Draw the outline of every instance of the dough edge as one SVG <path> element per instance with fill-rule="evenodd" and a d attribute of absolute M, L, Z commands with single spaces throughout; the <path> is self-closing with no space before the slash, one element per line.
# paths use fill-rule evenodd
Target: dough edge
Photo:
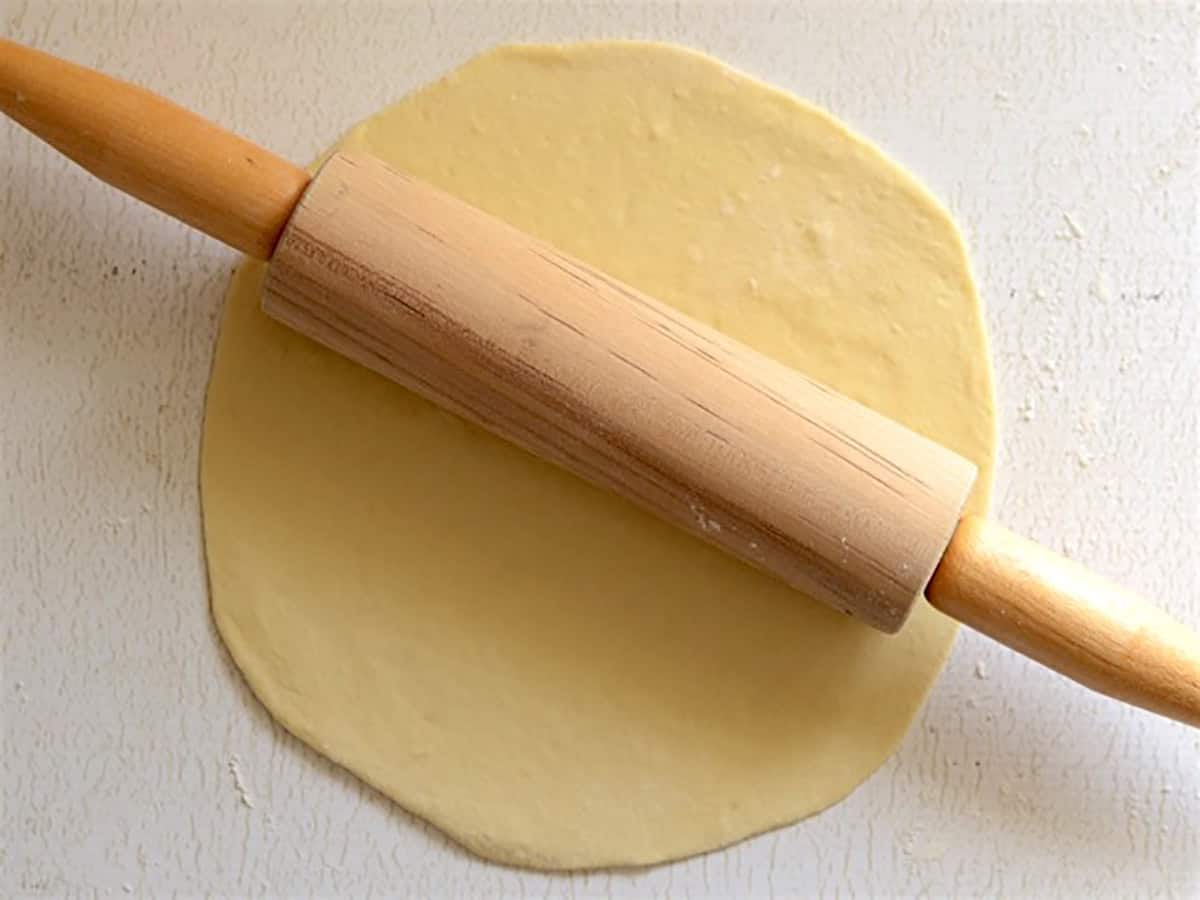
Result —
<path fill-rule="evenodd" d="M 303 715 L 294 717 L 258 656 L 250 649 L 229 610 L 217 601 L 212 589 L 214 564 L 208 554 L 209 534 L 205 519 L 205 546 L 210 588 L 210 607 L 216 628 L 248 687 L 274 720 L 309 749 L 346 770 L 353 777 L 369 785 L 401 809 L 431 824 L 451 846 L 456 842 L 484 858 L 514 866 L 561 872 L 636 868 L 703 855 L 802 820 L 838 804 L 868 780 L 893 756 L 908 731 L 903 729 L 879 749 L 877 763 L 821 806 L 798 816 L 780 815 L 753 831 L 735 834 L 706 847 L 680 846 L 606 859 L 577 859 L 588 853 L 558 855 L 535 848 L 495 841 L 485 832 L 466 831 L 443 819 L 436 802 L 422 802 L 409 795 L 403 800 L 396 799 L 397 789 L 386 781 L 356 770 L 354 759 L 327 744 L 318 727 L 313 727 Z M 721 69 L 728 77 L 748 86 L 788 110 L 801 110 L 822 118 L 828 126 L 890 166 L 900 182 L 951 221 L 965 267 L 970 274 L 970 262 L 960 234 L 942 203 L 916 178 L 871 141 L 821 107 L 745 73 L 705 53 L 683 46 L 650 40 L 601 40 L 554 44 L 522 43 L 504 44 L 476 54 L 434 81 L 419 87 L 351 127 L 312 164 L 314 169 L 367 124 L 397 104 L 409 101 L 490 60 L 514 54 L 551 65 L 566 61 L 573 54 L 631 48 L 691 57 Z M 993 415 L 991 457 L 981 467 L 974 492 L 985 511 L 993 488 L 996 439 Z M 231 281 L 221 318 L 220 333 L 224 335 L 230 311 L 228 301 L 243 279 L 253 279 L 265 266 L 245 259 Z M 982 328 L 983 308 L 972 278 L 989 390 L 995 396 L 987 332 Z M 204 447 L 207 443 L 208 401 L 206 397 L 204 438 L 200 455 L 201 505 L 203 515 L 206 480 L 212 477 Z M 934 666 L 940 673 L 953 647 L 953 635 L 940 647 Z M 918 716 L 937 678 L 928 680 L 915 706 Z M 220 337 L 212 360 L 215 375 L 221 350 Z M 950 632 L 957 632 L 957 623 L 949 623 Z"/>

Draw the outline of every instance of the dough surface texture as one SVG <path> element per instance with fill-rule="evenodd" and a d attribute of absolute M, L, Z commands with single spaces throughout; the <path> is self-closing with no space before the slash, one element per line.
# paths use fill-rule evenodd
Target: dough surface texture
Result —
<path fill-rule="evenodd" d="M 200 480 L 213 615 L 222 637 L 254 693 L 287 730 L 475 852 L 498 861 L 546 869 L 653 863 L 706 851 L 812 814 L 841 799 L 876 770 L 899 743 L 946 658 L 956 626 L 923 604 L 898 636 L 885 636 L 794 592 L 632 507 L 498 440 L 268 320 L 257 308 L 263 266 L 247 262 L 230 288 L 207 401 Z M 995 439 L 991 378 L 980 307 L 960 237 L 944 210 L 904 171 L 827 114 L 691 51 L 639 42 L 492 50 L 354 128 L 340 145 L 366 149 L 940 441 L 982 468 L 969 508 L 983 510 L 990 488 Z"/>

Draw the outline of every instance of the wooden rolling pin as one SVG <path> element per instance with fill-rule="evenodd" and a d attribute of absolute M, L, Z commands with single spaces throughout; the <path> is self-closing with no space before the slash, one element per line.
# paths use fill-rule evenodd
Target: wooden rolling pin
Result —
<path fill-rule="evenodd" d="M 262 303 L 267 314 L 470 420 L 624 497 L 804 592 L 889 633 L 897 631 L 922 595 L 943 612 L 1097 691 L 1200 727 L 1200 638 L 1164 614 L 1064 558 L 976 517 L 961 515 L 976 469 L 959 456 L 535 239 L 364 154 L 336 153 L 315 176 L 149 92 L 0 39 L 0 109 L 97 176 L 247 254 L 270 262 Z"/>

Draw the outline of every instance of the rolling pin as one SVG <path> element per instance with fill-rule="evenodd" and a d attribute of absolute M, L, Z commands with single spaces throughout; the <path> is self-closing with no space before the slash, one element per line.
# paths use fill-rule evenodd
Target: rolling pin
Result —
<path fill-rule="evenodd" d="M 983 519 L 961 512 L 977 472 L 969 461 L 511 226 L 361 153 L 335 153 L 314 175 L 140 88 L 0 38 L 0 109 L 98 177 L 252 257 L 270 261 L 261 304 L 268 315 L 471 421 L 603 487 L 796 588 L 886 633 L 896 632 L 922 597 L 944 613 L 1095 690 L 1200 728 L 1200 637 L 1155 608 L 1076 564 Z"/>

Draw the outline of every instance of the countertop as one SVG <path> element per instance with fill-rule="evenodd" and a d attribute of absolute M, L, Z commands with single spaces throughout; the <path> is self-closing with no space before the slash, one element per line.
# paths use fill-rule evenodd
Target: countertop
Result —
<path fill-rule="evenodd" d="M 807 821 L 698 858 L 638 871 L 545 876 L 479 861 L 285 734 L 246 690 L 210 623 L 196 479 L 202 407 L 219 314 L 234 254 L 103 186 L 15 128 L 0 122 L 0 607 L 3 611 L 3 838 L 0 842 L 0 892 L 7 896 L 131 895 L 485 897 L 977 896 L 1058 897 L 1200 896 L 1200 732 L 1099 698 L 964 630 L 946 670 L 898 753 L 844 803 Z M 1155 599 L 1180 619 L 1200 627 L 1200 231 L 1197 227 L 1200 14 L 1194 5 L 711 3 L 285 3 L 8 0 L 0 12 L 0 33 L 147 85 L 297 160 L 307 160 L 357 120 L 494 43 L 625 36 L 687 43 L 829 108 L 918 174 L 952 209 L 969 242 L 990 325 L 1002 434 L 995 516 Z"/>

